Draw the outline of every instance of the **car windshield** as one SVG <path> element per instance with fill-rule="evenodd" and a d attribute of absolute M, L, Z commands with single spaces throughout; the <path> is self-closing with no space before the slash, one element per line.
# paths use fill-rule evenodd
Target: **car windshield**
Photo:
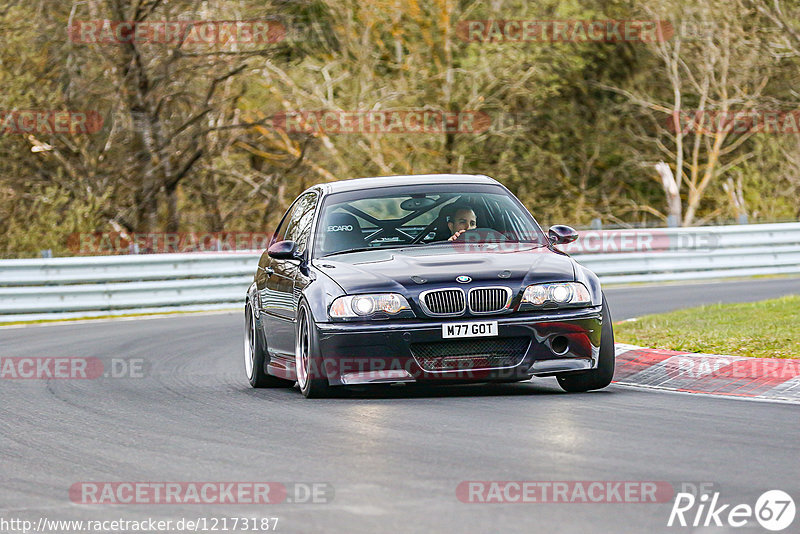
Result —
<path fill-rule="evenodd" d="M 465 242 L 472 243 L 507 242 L 545 244 L 545 237 L 538 225 L 525 208 L 502 187 L 482 184 L 454 186 L 432 186 L 396 187 L 331 194 L 324 202 L 315 237 L 315 257 L 325 256 L 352 251 L 405 246 L 418 246 Z"/>

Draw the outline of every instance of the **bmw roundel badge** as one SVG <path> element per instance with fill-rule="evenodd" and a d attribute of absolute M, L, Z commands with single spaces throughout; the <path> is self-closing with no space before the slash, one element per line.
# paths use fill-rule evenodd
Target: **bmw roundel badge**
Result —
<path fill-rule="evenodd" d="M 472 281 L 472 278 L 468 276 L 464 275 L 461 275 L 456 278 L 456 280 L 457 282 L 462 283 L 468 283 Z"/>

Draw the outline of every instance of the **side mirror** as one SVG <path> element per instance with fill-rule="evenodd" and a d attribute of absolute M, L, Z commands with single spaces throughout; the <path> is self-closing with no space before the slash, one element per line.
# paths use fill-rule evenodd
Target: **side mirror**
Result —
<path fill-rule="evenodd" d="M 279 260 L 300 260 L 301 256 L 296 251 L 297 247 L 295 242 L 291 240 L 282 240 L 284 241 L 279 241 L 271 245 L 268 249 L 268 253 L 269 257 Z"/>
<path fill-rule="evenodd" d="M 579 237 L 578 232 L 570 226 L 562 225 L 554 225 L 549 228 L 548 233 L 548 237 L 551 243 L 555 245 L 566 244 L 573 242 Z"/>

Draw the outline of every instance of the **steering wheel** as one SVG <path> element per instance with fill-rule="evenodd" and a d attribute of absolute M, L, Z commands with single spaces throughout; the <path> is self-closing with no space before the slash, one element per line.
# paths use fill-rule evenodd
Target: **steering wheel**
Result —
<path fill-rule="evenodd" d="M 507 237 L 503 234 L 491 228 L 483 227 L 466 230 L 452 242 L 481 243 L 494 243 L 507 241 Z"/>

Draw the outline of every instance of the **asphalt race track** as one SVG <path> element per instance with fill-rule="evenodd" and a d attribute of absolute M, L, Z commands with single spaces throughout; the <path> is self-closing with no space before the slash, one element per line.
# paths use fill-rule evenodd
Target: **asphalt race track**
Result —
<path fill-rule="evenodd" d="M 753 302 L 793 294 L 800 294 L 800 278 L 770 278 L 765 279 L 738 281 L 729 281 L 709 283 L 703 282 L 688 282 L 681 284 L 674 283 L 646 286 L 631 286 L 605 289 L 605 291 L 610 302 L 614 321 L 655 313 L 661 313 L 683 308 L 692 307 L 713 303 Z"/>
<path fill-rule="evenodd" d="M 697 532 L 702 529 L 666 526 L 673 500 L 661 503 L 464 504 L 458 500 L 455 489 L 461 481 L 667 481 L 679 490 L 681 483 L 712 483 L 722 503 L 753 505 L 764 490 L 779 489 L 800 498 L 800 417 L 796 405 L 697 396 L 615 386 L 587 394 L 563 394 L 552 377 L 519 384 L 438 388 L 394 387 L 358 392 L 348 399 L 306 400 L 295 390 L 252 390 L 242 369 L 242 315 L 237 313 L 0 329 L 0 356 L 77 356 L 144 360 L 144 377 L 85 380 L 0 380 L 1 518 L 100 519 L 279 517 L 277 532 L 615 532 Z M 69 487 L 80 481 L 266 481 L 331 484 L 336 494 L 330 503 L 254 505 L 90 505 L 70 502 Z M 800 279 L 773 279 L 709 284 L 629 287 L 606 291 L 615 320 L 704 302 L 753 300 L 800 292 Z M 742 529 L 712 528 L 702 532 L 766 532 L 754 523 Z M 799 517 L 788 531 L 797 532 Z"/>

